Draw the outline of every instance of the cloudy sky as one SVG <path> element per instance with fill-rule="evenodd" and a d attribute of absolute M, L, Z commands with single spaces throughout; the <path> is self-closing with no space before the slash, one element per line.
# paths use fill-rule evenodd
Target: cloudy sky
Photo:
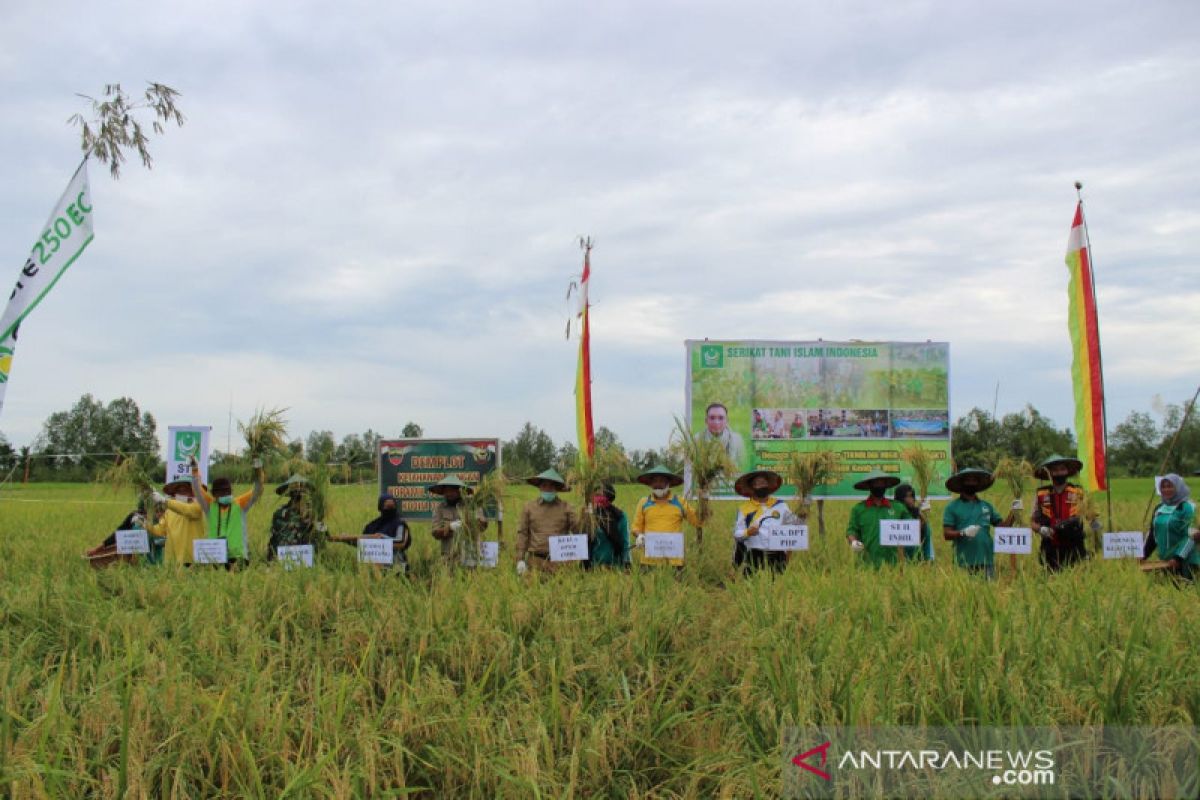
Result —
<path fill-rule="evenodd" d="M 16 445 L 30 442 L 46 416 L 89 392 L 106 401 L 127 394 L 166 424 L 209 423 L 223 448 L 229 410 L 244 420 L 257 406 L 289 406 L 293 432 L 394 432 L 413 419 L 431 435 L 512 435 L 528 419 L 562 442 L 573 435 L 574 345 L 564 341 L 566 285 L 581 263 L 577 235 L 592 234 L 595 415 L 633 447 L 659 446 L 684 402 L 685 338 L 944 340 L 951 342 L 953 415 L 998 401 L 1001 414 L 1032 402 L 1064 427 L 1072 420 L 1063 256 L 1076 196 L 1071 182 L 1082 179 L 1095 257 L 1111 418 L 1190 397 L 1200 374 L 1200 4 L 1193 2 L 956 2 L 555 2 L 255 3 L 30 3 L 0 0 L 0 149 L 0 241 L 13 279 L 79 158 L 78 134 L 64 122 L 109 81 L 137 90 L 149 79 L 178 88 L 187 123 L 153 142 L 154 170 L 130 166 L 118 182 L 92 167 L 96 241 L 24 326 L 0 428 Z"/>

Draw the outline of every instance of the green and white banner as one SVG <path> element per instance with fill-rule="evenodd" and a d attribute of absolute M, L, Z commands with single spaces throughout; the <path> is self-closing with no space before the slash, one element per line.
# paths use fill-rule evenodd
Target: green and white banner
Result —
<path fill-rule="evenodd" d="M 93 240 L 92 210 L 85 159 L 75 173 L 59 200 L 21 269 L 7 306 L 0 320 L 0 410 L 2 410 L 20 325 Z"/>
<path fill-rule="evenodd" d="M 688 358 L 687 403 L 691 429 L 721 440 L 740 471 L 769 468 L 783 475 L 792 452 L 832 451 L 838 454 L 841 472 L 836 481 L 814 492 L 823 497 L 862 497 L 852 485 L 873 469 L 908 479 L 910 472 L 900 453 L 913 446 L 934 452 L 937 477 L 930 492 L 939 495 L 950 472 L 949 345 L 943 342 L 846 342 L 686 341 Z"/>
<path fill-rule="evenodd" d="M 166 482 L 190 479 L 189 459 L 194 456 L 200 465 L 201 483 L 208 484 L 209 445 L 211 426 L 169 426 L 168 431 L 168 447 L 166 463 L 167 467 Z"/>

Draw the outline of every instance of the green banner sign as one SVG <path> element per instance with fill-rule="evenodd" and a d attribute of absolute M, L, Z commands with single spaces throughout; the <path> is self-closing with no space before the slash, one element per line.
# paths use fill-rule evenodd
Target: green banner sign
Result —
<path fill-rule="evenodd" d="M 721 440 L 740 470 L 772 469 L 783 474 L 791 452 L 830 451 L 838 453 L 841 472 L 836 482 L 817 490 L 817 497 L 862 497 L 852 486 L 871 470 L 881 470 L 908 480 L 911 473 L 900 452 L 915 446 L 935 453 L 938 477 L 930 491 L 939 494 L 950 472 L 949 345 L 943 342 L 838 342 L 686 341 L 688 370 L 687 397 L 691 429 Z"/>
<path fill-rule="evenodd" d="M 403 439 L 381 441 L 379 453 L 380 492 L 390 494 L 397 499 L 401 515 L 407 520 L 428 520 L 432 518 L 433 509 L 442 502 L 438 496 L 428 492 L 427 487 L 450 475 L 456 476 L 469 486 L 476 486 L 484 476 L 498 468 L 500 452 L 498 439 Z"/>

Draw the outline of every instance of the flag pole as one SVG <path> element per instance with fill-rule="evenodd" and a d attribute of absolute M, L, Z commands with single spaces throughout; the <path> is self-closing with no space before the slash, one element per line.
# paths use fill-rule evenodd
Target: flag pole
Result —
<path fill-rule="evenodd" d="M 1100 332 L 1098 304 L 1095 287 L 1095 270 L 1094 251 L 1092 247 L 1081 194 L 1083 184 L 1077 180 L 1074 184 L 1077 194 L 1089 267 L 1090 289 L 1096 311 L 1096 340 L 1097 358 L 1100 364 L 1101 386 L 1104 388 L 1102 350 Z M 1107 517 L 1107 530 L 1113 533 L 1112 489 L 1108 474 L 1107 458 L 1108 454 L 1107 405 L 1107 392 L 1102 389 L 1101 405 L 1102 425 L 1102 436 L 1105 465 L 1105 474 Z M 1093 546 L 1100 546 L 1093 534 Z"/>

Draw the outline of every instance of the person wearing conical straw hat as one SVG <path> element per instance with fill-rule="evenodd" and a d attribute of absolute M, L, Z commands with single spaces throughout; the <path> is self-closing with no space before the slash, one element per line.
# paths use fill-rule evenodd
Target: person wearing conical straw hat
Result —
<path fill-rule="evenodd" d="M 268 548 L 268 560 L 275 560 L 278 546 L 287 546 L 312 544 L 315 551 L 322 549 L 326 539 L 327 529 L 323 520 L 315 518 L 312 500 L 312 484 L 301 475 L 292 475 L 275 489 L 276 494 L 287 497 L 286 503 L 277 509 L 272 518 Z"/>
<path fill-rule="evenodd" d="M 1048 571 L 1054 572 L 1087 558 L 1084 525 L 1079 512 L 1086 493 L 1081 487 L 1067 480 L 1082 470 L 1082 462 L 1075 458 L 1054 454 L 1043 460 L 1034 471 L 1035 476 L 1051 483 L 1037 487 L 1030 525 L 1033 532 L 1041 537 L 1039 558 Z M 1092 520 L 1097 529 L 1100 521 Z"/>
<path fill-rule="evenodd" d="M 1178 474 L 1171 473 L 1161 477 L 1159 485 L 1161 500 L 1152 513 L 1152 520 L 1143 555 L 1145 559 L 1157 553 L 1159 559 L 1166 562 L 1171 573 L 1182 580 L 1191 581 L 1196 571 L 1200 569 L 1200 550 L 1197 546 L 1200 533 L 1196 528 L 1196 508 L 1190 497 L 1190 488 Z"/>
<path fill-rule="evenodd" d="M 734 543 L 733 564 L 747 574 L 767 566 L 775 573 L 781 573 L 786 567 L 788 553 L 781 551 L 766 550 L 766 532 L 772 526 L 786 524 L 798 524 L 798 520 L 784 501 L 773 496 L 783 483 L 782 476 L 771 470 L 756 470 L 744 474 L 735 481 L 734 488 L 737 493 L 747 499 L 738 506 L 733 533 Z"/>
<path fill-rule="evenodd" d="M 161 492 L 154 492 L 151 497 L 155 503 L 166 506 L 164 514 L 156 523 L 146 526 L 147 533 L 166 538 L 163 554 L 163 564 L 192 564 L 194 556 L 193 542 L 206 536 L 204 518 L 199 505 L 195 501 L 190 480 L 177 479 L 164 485 Z"/>
<path fill-rule="evenodd" d="M 956 563 L 971 572 L 990 578 L 994 577 L 994 546 L 991 530 L 995 525 L 1010 525 L 1017 510 L 1012 510 L 1007 518 L 1002 518 L 989 502 L 978 497 L 979 493 L 990 487 L 994 481 L 992 473 L 986 470 L 974 468 L 965 468 L 952 475 L 944 484 L 948 490 L 959 495 L 947 505 L 943 513 L 943 533 L 946 540 L 951 542 L 954 548 Z"/>
<path fill-rule="evenodd" d="M 869 473 L 853 485 L 856 490 L 868 492 L 869 496 L 852 507 L 846 535 L 852 549 L 860 553 L 864 562 L 872 566 L 897 563 L 897 548 L 882 545 L 880 538 L 880 521 L 902 519 L 898 506 L 886 497 L 886 490 L 901 484 L 898 477 L 876 470 Z"/>
<path fill-rule="evenodd" d="M 634 547 L 642 552 L 637 562 L 649 566 L 683 566 L 683 560 L 677 559 L 646 557 L 645 550 L 645 533 L 683 533 L 685 520 L 698 528 L 699 520 L 695 511 L 685 499 L 674 494 L 671 489 L 682 484 L 684 479 L 660 463 L 636 477 L 638 482 L 650 488 L 650 494 L 638 501 L 630 531 L 635 538 Z"/>
<path fill-rule="evenodd" d="M 517 533 L 516 555 L 517 559 L 516 570 L 519 575 L 524 575 L 531 566 L 540 572 L 553 572 L 559 565 L 550 561 L 549 542 L 551 537 L 576 533 L 579 529 L 579 520 L 570 505 L 559 498 L 559 494 L 568 490 L 566 481 L 557 470 L 550 468 L 535 476 L 527 479 L 527 483 L 539 489 L 539 497 L 526 503 L 522 510 Z"/>
<path fill-rule="evenodd" d="M 426 488 L 429 493 L 440 496 L 444 503 L 433 509 L 431 532 L 434 538 L 440 542 L 442 560 L 448 564 L 454 564 L 458 550 L 455 546 L 455 538 L 462 531 L 463 525 L 461 508 L 463 498 L 473 493 L 473 489 L 466 484 L 457 476 L 451 474 L 444 477 L 436 483 Z M 481 510 L 476 516 L 480 531 L 486 529 L 487 523 L 486 517 Z"/>

